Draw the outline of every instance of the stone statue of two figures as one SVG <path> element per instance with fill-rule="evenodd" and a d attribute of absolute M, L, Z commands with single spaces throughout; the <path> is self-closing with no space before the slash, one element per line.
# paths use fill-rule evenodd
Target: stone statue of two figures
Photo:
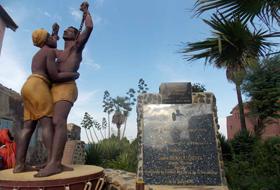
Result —
<path fill-rule="evenodd" d="M 32 73 L 28 78 L 24 84 L 21 91 L 24 107 L 24 126 L 16 137 L 16 165 L 13 170 L 14 173 L 26 172 L 35 169 L 25 164 L 26 155 L 31 137 L 38 123 L 42 126 L 42 131 L 43 143 L 47 150 L 48 157 L 47 162 L 41 166 L 35 177 L 44 177 L 56 174 L 66 170 L 73 170 L 72 168 L 61 164 L 64 149 L 67 138 L 67 117 L 72 107 L 78 96 L 78 92 L 75 80 L 79 77 L 78 69 L 82 60 L 82 52 L 90 36 L 93 29 L 93 23 L 92 18 L 89 12 L 89 3 L 83 2 L 80 7 L 83 14 L 83 18 L 79 29 L 71 26 L 66 29 L 63 34 L 63 38 L 65 42 L 63 51 L 56 49 L 59 29 L 59 25 L 55 23 L 51 34 L 43 29 L 35 30 L 32 34 L 32 40 L 34 45 L 40 48 L 33 57 L 31 67 Z M 82 25 L 85 25 L 84 30 Z"/>

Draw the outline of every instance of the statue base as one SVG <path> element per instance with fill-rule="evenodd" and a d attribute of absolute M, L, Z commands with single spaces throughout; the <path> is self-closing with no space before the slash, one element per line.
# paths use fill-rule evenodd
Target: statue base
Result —
<path fill-rule="evenodd" d="M 69 165 L 75 170 L 63 172 L 59 174 L 53 175 L 48 177 L 38 178 L 32 176 L 38 172 L 28 172 L 13 174 L 12 169 L 9 169 L 0 171 L 0 189 L 3 190 L 63 190 L 76 190 L 87 189 L 85 190 L 92 189 L 101 190 L 104 183 L 104 173 L 103 168 L 95 166 L 87 165 Z"/>

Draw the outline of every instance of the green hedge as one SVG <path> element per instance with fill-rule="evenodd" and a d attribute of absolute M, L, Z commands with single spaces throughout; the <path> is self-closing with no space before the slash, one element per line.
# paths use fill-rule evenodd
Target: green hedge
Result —
<path fill-rule="evenodd" d="M 234 139 L 230 141 L 226 141 L 220 137 L 223 155 L 225 166 L 226 175 L 229 187 L 232 190 L 280 190 L 280 137 L 274 137 L 267 140 L 263 141 L 251 135 L 246 131 L 244 131 L 236 135 Z"/>

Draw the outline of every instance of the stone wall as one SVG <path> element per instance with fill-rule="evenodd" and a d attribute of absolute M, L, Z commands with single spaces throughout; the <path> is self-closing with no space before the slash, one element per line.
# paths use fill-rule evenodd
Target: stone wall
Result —
<path fill-rule="evenodd" d="M 86 155 L 85 154 L 85 143 L 82 141 L 80 141 L 80 131 L 81 131 L 80 127 L 72 123 L 68 124 L 67 125 L 67 140 L 64 151 L 62 162 L 65 164 L 85 164 Z M 47 153 L 45 147 L 43 146 L 41 128 L 39 125 L 38 127 L 34 133 L 32 138 L 33 138 L 31 143 L 30 144 L 28 153 L 26 161 L 31 165 L 35 165 L 42 164 L 47 161 Z"/>
<path fill-rule="evenodd" d="M 67 131 L 68 131 L 67 135 L 67 139 L 70 140 L 80 140 L 80 138 L 81 128 L 79 126 L 72 123 L 68 123 L 70 124 L 67 124 Z"/>
<path fill-rule="evenodd" d="M 81 165 L 85 164 L 86 158 L 85 148 L 85 144 L 83 141 L 75 140 L 68 140 L 66 143 L 64 150 L 62 161 L 63 164 L 67 164 L 70 165 L 75 164 L 79 164 Z"/>
<path fill-rule="evenodd" d="M 11 132 L 13 136 L 16 136 L 17 134 L 18 129 L 20 129 L 23 125 L 23 108 L 21 96 L 16 92 L 8 88 L 7 88 L 0 84 L 0 119 L 11 121 L 11 126 L 9 127 Z"/>

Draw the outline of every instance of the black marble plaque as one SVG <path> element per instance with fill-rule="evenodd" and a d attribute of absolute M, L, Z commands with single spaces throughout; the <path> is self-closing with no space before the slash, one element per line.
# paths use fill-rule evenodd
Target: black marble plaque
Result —
<path fill-rule="evenodd" d="M 191 83 L 163 83 L 160 85 L 159 92 L 162 97 L 162 103 L 165 104 L 188 104 L 192 103 L 192 90 Z"/>
<path fill-rule="evenodd" d="M 213 125 L 213 117 L 211 109 L 211 105 L 202 104 L 170 105 L 165 105 L 144 105 L 144 112 L 143 157 L 143 176 L 145 184 L 158 185 L 221 185 L 221 179 L 215 133 Z"/>

